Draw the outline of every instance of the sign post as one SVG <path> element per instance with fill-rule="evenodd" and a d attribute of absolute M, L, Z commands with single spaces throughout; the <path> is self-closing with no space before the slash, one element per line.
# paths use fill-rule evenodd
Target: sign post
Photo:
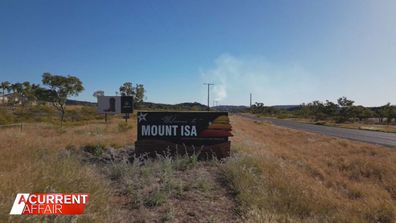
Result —
<path fill-rule="evenodd" d="M 125 122 L 127 122 L 129 118 L 129 114 L 132 113 L 133 113 L 133 97 L 131 96 L 121 96 L 121 113 L 123 113 L 124 114 Z"/>
<path fill-rule="evenodd" d="M 195 153 L 201 156 L 211 156 L 215 155 L 218 158 L 223 158 L 229 156 L 230 152 L 230 142 L 227 138 L 232 136 L 231 132 L 232 130 L 227 112 L 138 112 L 137 117 L 138 129 L 137 140 L 135 144 L 135 151 L 137 155 L 147 154 L 150 156 L 167 153 L 176 154 L 188 154 Z"/>
<path fill-rule="evenodd" d="M 121 114 L 119 113 L 126 114 L 122 117 L 124 117 L 126 122 L 129 117 L 129 113 L 133 113 L 133 96 L 99 96 L 98 99 L 97 108 L 97 112 L 105 115 L 105 121 L 107 124 L 107 115 L 110 114 Z"/>

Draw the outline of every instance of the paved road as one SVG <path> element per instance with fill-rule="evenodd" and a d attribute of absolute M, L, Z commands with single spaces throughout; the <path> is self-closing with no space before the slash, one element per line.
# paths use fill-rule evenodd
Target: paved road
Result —
<path fill-rule="evenodd" d="M 388 146 L 396 148 L 396 133 L 387 133 L 372 131 L 352 129 L 341 128 L 324 126 L 309 124 L 301 123 L 293 121 L 287 120 L 276 119 L 268 118 L 261 118 L 244 114 L 239 115 L 253 120 L 262 121 L 268 121 L 276 125 L 289 128 L 307 131 L 311 132 L 320 133 L 326 135 L 345 138 L 355 140 L 376 144 Z"/>

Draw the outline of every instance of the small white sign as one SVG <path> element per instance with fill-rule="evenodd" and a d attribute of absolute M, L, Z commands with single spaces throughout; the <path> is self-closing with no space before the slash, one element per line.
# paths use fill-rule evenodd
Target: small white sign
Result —
<path fill-rule="evenodd" d="M 116 114 L 121 113 L 121 96 L 99 96 L 98 99 L 97 108 L 97 112 L 100 113 Z"/>

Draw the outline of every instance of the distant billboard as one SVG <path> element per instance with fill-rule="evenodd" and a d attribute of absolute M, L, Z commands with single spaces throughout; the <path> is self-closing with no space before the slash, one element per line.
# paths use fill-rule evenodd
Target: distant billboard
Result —
<path fill-rule="evenodd" d="M 97 112 L 100 113 L 114 114 L 125 113 L 132 113 L 133 111 L 133 96 L 100 96 L 96 99 L 98 99 L 97 108 Z"/>

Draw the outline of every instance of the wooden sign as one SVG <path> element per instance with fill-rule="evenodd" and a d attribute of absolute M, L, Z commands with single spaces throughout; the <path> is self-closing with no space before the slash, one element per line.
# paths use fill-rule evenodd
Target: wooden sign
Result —
<path fill-rule="evenodd" d="M 136 148 L 136 154 L 150 153 L 148 154 L 162 153 L 166 150 L 173 153 L 197 152 L 198 149 L 200 153 L 206 154 L 210 153 L 222 158 L 229 155 L 230 145 L 228 137 L 232 136 L 231 131 L 232 129 L 227 112 L 138 112 L 137 117 L 138 129 Z"/>

